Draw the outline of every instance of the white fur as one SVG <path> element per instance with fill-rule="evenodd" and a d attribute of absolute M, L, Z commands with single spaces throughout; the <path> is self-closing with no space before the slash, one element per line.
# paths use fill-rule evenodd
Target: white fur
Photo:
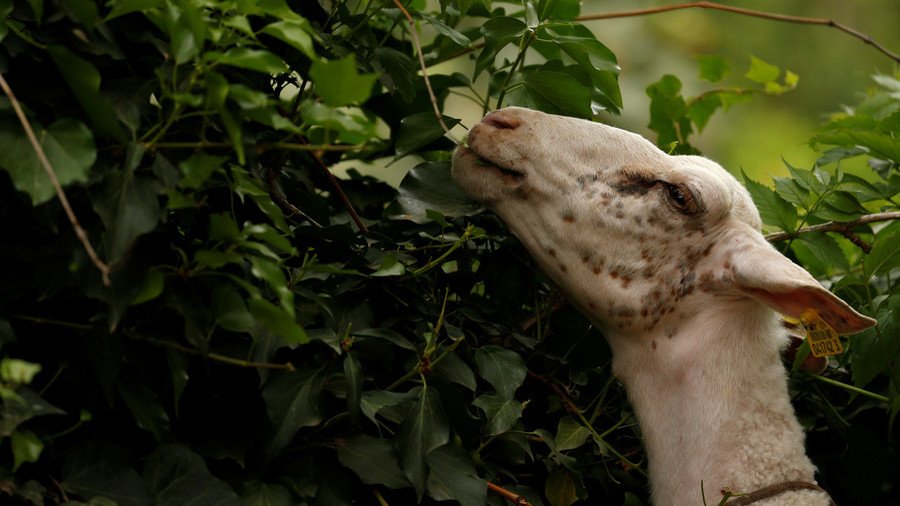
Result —
<path fill-rule="evenodd" d="M 453 175 L 458 184 L 498 214 L 575 305 L 601 329 L 612 347 L 614 372 L 625 385 L 645 438 L 653 500 L 656 505 L 701 505 L 701 480 L 709 503 L 717 505 L 724 487 L 743 493 L 786 480 L 814 481 L 814 467 L 804 452 L 804 435 L 789 401 L 786 376 L 779 354 L 787 339 L 774 310 L 796 317 L 805 307 L 813 307 L 840 332 L 853 333 L 873 324 L 823 288 L 810 275 L 774 250 L 760 234 L 760 217 L 747 191 L 726 171 L 705 157 L 669 156 L 638 135 L 596 123 L 510 107 L 490 114 L 469 132 L 468 147 L 459 149 L 454 158 Z M 779 505 L 828 505 L 823 493 L 805 491 L 785 493 L 758 504 Z M 681 211 L 669 191 L 674 186 L 693 196 L 695 212 Z M 500 167 L 522 173 L 519 177 L 500 171 Z"/>

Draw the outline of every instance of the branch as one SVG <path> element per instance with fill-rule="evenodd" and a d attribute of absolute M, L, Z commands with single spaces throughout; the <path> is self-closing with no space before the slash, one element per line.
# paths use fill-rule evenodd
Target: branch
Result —
<path fill-rule="evenodd" d="M 864 224 L 886 221 L 900 220 L 900 211 L 893 211 L 866 215 L 854 220 L 846 222 L 829 222 L 801 228 L 792 233 L 784 232 L 775 233 L 766 235 L 764 238 L 770 242 L 778 242 L 790 239 L 805 233 L 816 232 L 836 232 L 840 233 L 849 239 L 862 249 L 867 252 L 872 248 L 855 234 L 850 230 L 854 227 Z"/>
<path fill-rule="evenodd" d="M 868 35 L 850 27 L 826 18 L 811 18 L 779 14 L 725 5 L 707 1 L 699 1 L 637 10 L 614 12 L 581 16 L 575 19 L 579 21 L 583 21 L 642 16 L 684 9 L 695 8 L 718 10 L 753 17 L 798 24 L 822 25 L 835 28 L 848 34 L 872 46 L 895 61 L 900 63 L 900 56 L 894 53 Z"/>
<path fill-rule="evenodd" d="M 265 369 L 295 371 L 294 367 L 290 362 L 286 363 L 271 363 L 255 362 L 239 359 L 216 353 L 205 353 L 173 342 L 141 336 L 134 334 L 128 333 L 129 337 L 140 340 L 159 346 L 165 347 L 185 353 L 204 357 L 216 362 L 243 367 L 261 369 Z"/>
<path fill-rule="evenodd" d="M 487 482 L 487 486 L 490 491 L 496 493 L 517 506 L 532 506 L 525 497 L 521 496 L 496 485 L 490 482 Z"/>
<path fill-rule="evenodd" d="M 265 143 L 256 145 L 255 151 L 258 154 L 273 150 L 339 152 L 364 150 L 368 145 L 346 145 L 295 143 L 275 142 L 277 143 Z M 143 147 L 148 150 L 161 149 L 231 149 L 234 145 L 229 142 L 220 142 L 199 141 L 195 142 L 159 142 L 153 143 L 149 142 L 143 143 Z"/>
<path fill-rule="evenodd" d="M 433 91 L 427 71 L 427 67 L 421 45 L 416 29 L 415 22 L 408 10 L 403 5 L 399 0 L 393 0 L 394 4 L 399 8 L 406 18 L 409 24 L 409 29 L 411 38 L 416 49 L 425 85 L 436 117 L 441 127 L 446 134 L 449 134 L 450 130 L 443 121 L 442 114 L 438 105 L 437 99 Z"/>
<path fill-rule="evenodd" d="M 322 161 L 320 152 L 314 151 L 310 153 L 312 157 L 323 172 L 330 181 L 336 192 L 339 198 L 342 202 L 353 220 L 359 229 L 364 235 L 368 235 L 368 230 L 346 195 L 343 191 L 336 177 L 331 172 L 327 165 Z"/>
<path fill-rule="evenodd" d="M 0 73 L 0 86 L 9 98 L 12 106 L 41 164 L 45 170 L 76 235 L 82 244 L 92 262 L 101 273 L 103 284 L 107 287 L 111 287 L 110 275 L 111 269 L 108 264 L 101 260 L 91 244 L 86 231 L 82 227 L 69 202 L 54 169 L 48 159 L 19 103 L 4 77 Z"/>
<path fill-rule="evenodd" d="M 274 170 L 270 168 L 267 172 L 267 181 L 271 195 L 277 204 L 290 212 L 289 218 L 295 215 L 301 216 L 316 228 L 323 228 L 322 225 L 293 204 L 287 200 L 286 196 L 279 190 L 276 184 L 276 175 Z"/>

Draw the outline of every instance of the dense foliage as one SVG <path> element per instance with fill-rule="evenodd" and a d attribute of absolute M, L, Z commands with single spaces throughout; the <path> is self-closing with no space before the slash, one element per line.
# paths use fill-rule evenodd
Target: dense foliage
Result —
<path fill-rule="evenodd" d="M 94 504 L 426 504 L 452 499 L 466 506 L 505 503 L 488 482 L 543 505 L 648 503 L 640 434 L 621 387 L 609 373 L 610 353 L 601 335 L 563 301 L 497 219 L 465 199 L 449 180 L 450 143 L 433 112 L 405 14 L 390 1 L 219 0 L 2 0 L 0 4 L 0 70 L 22 103 L 90 241 L 112 268 L 108 285 L 81 245 L 7 98 L 0 99 L 0 357 L 0 497 L 26 504 L 78 501 Z M 900 497 L 894 423 L 900 407 L 900 223 L 856 224 L 826 232 L 794 233 L 829 220 L 843 222 L 900 207 L 899 81 L 881 75 L 860 105 L 832 117 L 811 140 L 823 156 L 812 170 L 796 169 L 770 187 L 747 180 L 767 224 L 788 233 L 778 245 L 879 325 L 844 342 L 848 352 L 831 362 L 821 376 L 794 368 L 792 390 L 822 482 L 842 504 L 888 504 Z M 489 0 L 404 1 L 420 33 L 427 66 L 454 59 L 466 69 L 463 73 L 430 73 L 438 108 L 450 93 L 467 94 L 485 110 L 509 103 L 585 118 L 621 110 L 616 58 L 577 18 L 577 0 L 493 3 Z M 688 136 L 703 129 L 711 113 L 759 93 L 779 94 L 797 85 L 797 76 L 753 58 L 744 85 L 728 85 L 726 62 L 709 56 L 700 59 L 701 77 L 719 86 L 696 97 L 682 97 L 680 80 L 668 75 L 649 87 L 652 125 L 664 150 L 691 152 Z M 352 168 L 358 162 L 420 156 L 399 190 Z M 328 169 L 339 162 L 350 167 L 348 178 L 333 180 Z M 847 158 L 864 159 L 871 169 L 842 171 Z M 448 127 L 459 122 L 445 110 Z"/>

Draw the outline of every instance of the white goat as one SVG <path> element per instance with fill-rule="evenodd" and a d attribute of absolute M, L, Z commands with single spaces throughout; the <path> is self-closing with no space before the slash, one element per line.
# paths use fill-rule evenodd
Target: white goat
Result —
<path fill-rule="evenodd" d="M 624 383 L 644 436 L 653 502 L 659 505 L 695 506 L 701 503 L 701 480 L 710 504 L 718 503 L 723 489 L 757 494 L 735 500 L 733 504 L 802 505 L 830 505 L 829 497 L 814 484 L 814 468 L 804 451 L 804 435 L 789 401 L 786 374 L 779 355 L 788 340 L 776 313 L 797 317 L 802 310 L 813 307 L 840 334 L 855 333 L 875 324 L 825 289 L 804 270 L 777 252 L 760 234 L 760 217 L 747 191 L 718 164 L 698 156 L 669 156 L 640 136 L 600 124 L 518 108 L 509 108 L 489 114 L 469 132 L 468 147 L 457 150 L 452 175 L 461 187 L 499 215 L 571 301 L 604 333 L 613 352 L 613 372 Z"/>

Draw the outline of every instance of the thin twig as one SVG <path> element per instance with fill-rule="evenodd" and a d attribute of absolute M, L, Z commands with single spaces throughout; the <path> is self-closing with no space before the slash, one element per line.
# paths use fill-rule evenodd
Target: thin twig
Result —
<path fill-rule="evenodd" d="M 69 202 L 54 169 L 48 159 L 19 103 L 4 77 L 0 73 L 0 86 L 9 98 L 12 106 L 41 164 L 47 173 L 63 208 L 77 236 L 94 264 L 101 273 L 103 283 L 106 287 L 111 287 L 110 275 L 111 269 L 108 264 L 101 260 L 91 244 L 86 231 L 82 227 Z"/>
<path fill-rule="evenodd" d="M 316 228 L 324 228 L 319 223 L 288 200 L 284 194 L 280 191 L 276 185 L 276 174 L 274 170 L 270 168 L 267 172 L 267 181 L 272 198 L 279 205 L 290 212 L 289 218 L 294 215 L 298 215 L 308 221 Z"/>
<path fill-rule="evenodd" d="M 792 233 L 784 232 L 774 233 L 766 235 L 764 238 L 770 242 L 778 242 L 790 239 L 805 233 L 816 232 L 836 232 L 844 234 L 852 228 L 864 224 L 886 221 L 900 220 L 900 211 L 892 211 L 865 215 L 855 220 L 844 222 L 828 222 L 801 228 Z"/>
<path fill-rule="evenodd" d="M 490 482 L 487 482 L 487 486 L 490 491 L 496 493 L 517 506 L 533 506 L 523 496 L 516 494 Z"/>
<path fill-rule="evenodd" d="M 321 158 L 321 152 L 313 150 L 310 154 L 320 168 L 325 174 L 331 183 L 340 200 L 341 200 L 352 219 L 359 229 L 364 235 L 368 235 L 368 230 L 348 198 L 342 189 L 339 182 Z"/>
<path fill-rule="evenodd" d="M 142 336 L 130 335 L 130 337 L 148 342 L 155 345 L 170 348 L 174 350 L 189 354 L 205 357 L 213 361 L 231 365 L 249 368 L 279 370 L 295 371 L 294 367 L 290 362 L 286 363 L 272 363 L 254 362 L 235 358 L 215 353 L 207 353 L 181 345 L 177 343 Z"/>
<path fill-rule="evenodd" d="M 737 7 L 706 1 L 699 1 L 642 9 L 587 15 L 576 18 L 577 21 L 585 21 L 642 16 L 678 10 L 693 8 L 711 9 L 771 20 L 800 24 L 818 25 L 832 27 L 844 32 L 872 46 L 895 61 L 900 63 L 900 56 L 894 53 L 868 35 L 850 27 L 832 20 L 824 18 L 812 18 L 780 14 Z"/>
<path fill-rule="evenodd" d="M 367 145 L 343 145 L 321 144 L 309 144 L 295 143 L 278 142 L 274 143 L 268 143 L 258 144 L 255 148 L 257 154 L 261 154 L 268 151 L 279 150 L 312 152 L 316 151 L 329 152 L 336 152 L 357 151 L 362 150 L 368 147 Z M 234 145 L 229 142 L 219 142 L 200 141 L 196 142 L 169 142 L 143 143 L 144 148 L 149 150 L 158 149 L 231 149 Z"/>
<path fill-rule="evenodd" d="M 399 8 L 406 18 L 409 24 L 409 29 L 411 38 L 416 49 L 423 78 L 435 115 L 441 127 L 446 134 L 450 134 L 450 130 L 444 122 L 438 103 L 437 99 L 433 91 L 427 71 L 427 67 L 421 45 L 418 36 L 414 20 L 410 13 L 399 0 L 393 0 L 394 4 Z"/>

